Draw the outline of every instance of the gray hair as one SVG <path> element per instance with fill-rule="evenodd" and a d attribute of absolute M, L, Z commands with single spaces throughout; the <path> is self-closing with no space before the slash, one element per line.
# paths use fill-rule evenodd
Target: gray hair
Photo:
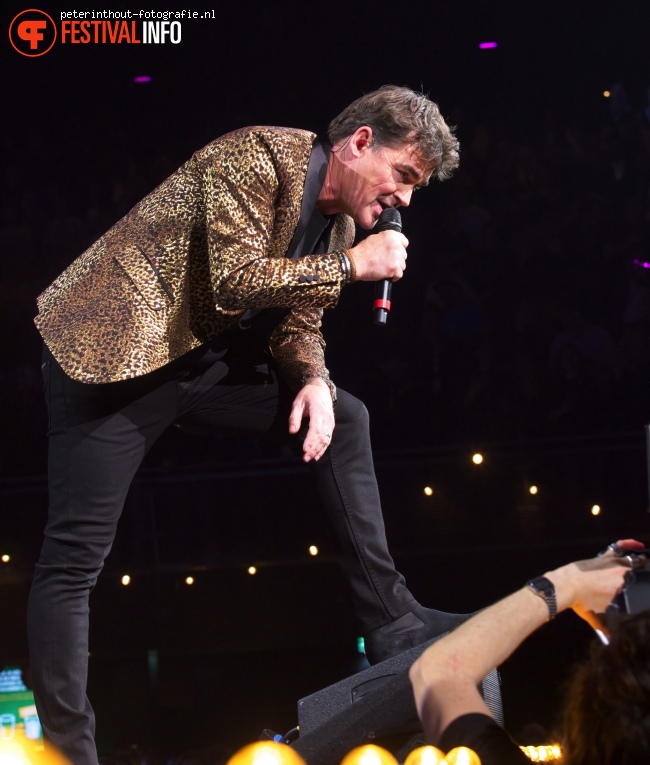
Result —
<path fill-rule="evenodd" d="M 328 129 L 329 140 L 334 145 L 349 137 L 360 127 L 365 125 L 371 128 L 377 146 L 395 146 L 406 143 L 412 144 L 434 177 L 444 181 L 451 176 L 459 163 L 459 142 L 441 115 L 438 105 L 423 94 L 401 86 L 386 85 L 357 99 L 332 120 Z"/>

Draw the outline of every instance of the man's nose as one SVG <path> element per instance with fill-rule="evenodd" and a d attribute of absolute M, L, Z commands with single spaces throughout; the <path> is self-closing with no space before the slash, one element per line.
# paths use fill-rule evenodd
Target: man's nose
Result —
<path fill-rule="evenodd" d="M 397 201 L 395 207 L 407 207 L 409 206 L 413 190 L 411 188 L 407 189 L 396 190 L 393 195 Z"/>

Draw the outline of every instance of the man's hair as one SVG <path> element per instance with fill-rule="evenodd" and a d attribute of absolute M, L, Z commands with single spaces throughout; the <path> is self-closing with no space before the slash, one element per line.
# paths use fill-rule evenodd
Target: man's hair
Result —
<path fill-rule="evenodd" d="M 392 147 L 411 142 L 433 175 L 440 180 L 448 179 L 459 164 L 459 144 L 451 129 L 444 120 L 437 105 L 425 95 L 405 87 L 386 85 L 357 99 L 332 120 L 328 129 L 328 138 L 333 145 L 349 137 L 360 127 L 365 125 L 372 128 L 375 145 Z"/>
<path fill-rule="evenodd" d="M 567 690 L 563 720 L 564 737 L 563 746 L 566 765 L 647 765 L 650 761 L 650 610 L 635 615 L 623 617 L 613 632 L 608 646 L 598 644 L 593 647 L 589 659 L 577 669 Z"/>

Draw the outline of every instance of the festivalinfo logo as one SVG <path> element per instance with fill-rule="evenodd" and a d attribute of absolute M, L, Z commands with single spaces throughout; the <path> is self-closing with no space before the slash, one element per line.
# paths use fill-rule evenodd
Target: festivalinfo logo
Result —
<path fill-rule="evenodd" d="M 35 9 L 29 9 L 17 14 L 10 23 L 9 32 L 9 38 L 14 49 L 24 56 L 37 57 L 45 54 L 52 48 L 57 38 L 57 29 L 54 20 L 45 12 Z"/>
<path fill-rule="evenodd" d="M 179 44 L 182 38 L 181 20 L 216 19 L 215 10 L 199 12 L 185 9 L 180 11 L 132 10 L 119 11 L 105 10 L 76 10 L 60 11 L 56 22 L 49 14 L 37 9 L 27 9 L 17 14 L 9 25 L 9 38 L 12 46 L 20 54 L 32 58 L 41 56 L 50 51 L 55 43 L 79 45 L 134 44 Z"/>

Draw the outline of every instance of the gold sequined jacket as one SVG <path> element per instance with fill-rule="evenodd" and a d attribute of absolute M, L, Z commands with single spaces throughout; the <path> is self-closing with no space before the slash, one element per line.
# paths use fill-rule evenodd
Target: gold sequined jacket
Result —
<path fill-rule="evenodd" d="M 334 252 L 292 259 L 285 257 L 299 220 L 305 178 L 315 134 L 306 131 L 273 127 L 245 128 L 220 137 L 198 152 L 81 255 L 39 297 L 36 324 L 47 345 L 68 376 L 85 383 L 104 383 L 132 378 L 153 371 L 219 335 L 249 309 L 276 307 L 291 308 L 270 337 L 270 350 L 288 381 L 298 388 L 304 374 L 328 374 L 324 362 L 324 342 L 320 329 L 323 309 L 336 304 L 344 281 L 338 259 Z M 355 223 L 340 213 L 331 232 L 331 250 L 352 245 Z"/>

